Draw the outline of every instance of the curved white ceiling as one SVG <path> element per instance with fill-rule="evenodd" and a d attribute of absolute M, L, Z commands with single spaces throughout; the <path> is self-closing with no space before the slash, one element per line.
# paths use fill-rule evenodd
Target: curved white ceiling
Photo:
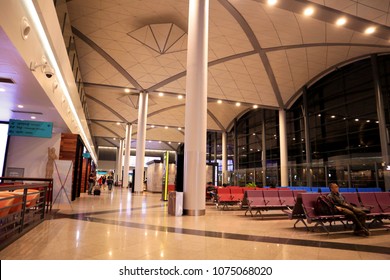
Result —
<path fill-rule="evenodd" d="M 265 0 L 210 0 L 208 95 L 208 129 L 218 131 L 227 130 L 235 118 L 255 105 L 265 108 L 289 108 L 300 94 L 303 87 L 315 81 L 339 65 L 377 53 L 387 53 L 390 49 L 390 20 L 389 15 L 390 1 L 332 0 L 305 1 L 301 0 L 278 1 L 276 6 L 268 6 Z M 92 133 L 98 145 L 117 144 L 112 138 L 124 137 L 124 123 L 133 123 L 133 138 L 136 138 L 137 108 L 137 92 L 146 89 L 150 94 L 146 140 L 180 142 L 184 140 L 184 119 L 186 67 L 186 41 L 188 5 L 188 0 L 144 0 L 140 1 L 82 0 L 69 0 L 67 4 L 76 44 L 83 81 L 85 86 Z M 309 5 L 315 9 L 311 17 L 303 16 L 303 10 Z M 340 16 L 346 17 L 347 23 L 341 27 L 334 24 Z M 365 27 L 375 26 L 376 32 L 370 35 L 364 34 Z M 124 93 L 123 88 L 131 88 L 133 93 Z M 163 97 L 158 96 L 159 91 L 165 93 Z M 242 106 L 236 107 L 235 102 L 240 102 Z M 178 99 L 178 95 L 183 95 L 184 99 Z"/>

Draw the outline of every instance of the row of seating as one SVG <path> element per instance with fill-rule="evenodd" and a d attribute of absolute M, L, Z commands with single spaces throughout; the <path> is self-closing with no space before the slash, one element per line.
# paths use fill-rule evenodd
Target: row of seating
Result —
<path fill-rule="evenodd" d="M 244 204 L 246 203 L 248 207 L 245 213 L 245 217 L 248 212 L 253 216 L 258 214 L 262 215 L 261 211 L 278 210 L 285 210 L 292 209 L 296 203 L 296 200 L 299 193 L 306 192 L 299 190 L 292 190 L 285 188 L 277 188 L 272 191 L 266 190 L 247 190 L 244 195 Z M 254 215 L 252 211 L 256 211 Z"/>
<path fill-rule="evenodd" d="M 329 187 L 319 187 L 299 186 L 290 186 L 286 188 L 288 188 L 292 190 L 303 190 L 307 192 L 317 192 L 321 193 L 325 192 L 329 192 Z M 339 190 L 341 192 L 381 192 L 382 190 L 381 188 L 377 187 L 358 188 L 354 188 L 340 187 Z"/>
<path fill-rule="evenodd" d="M 362 192 L 360 193 L 356 192 L 354 193 L 343 193 L 343 195 L 349 203 L 369 210 L 370 213 L 367 214 L 367 218 L 371 220 L 371 224 L 378 222 L 382 223 L 382 219 L 390 219 L 390 192 Z M 301 199 L 298 199 L 297 203 L 301 203 L 301 207 L 297 207 L 297 209 L 302 209 L 304 213 L 295 212 L 297 220 L 294 226 L 301 220 L 308 230 L 309 229 L 306 223 L 315 223 L 314 227 L 315 227 L 320 225 L 325 231 L 329 233 L 328 229 L 326 228 L 325 223 L 331 224 L 337 221 L 341 222 L 346 221 L 346 217 L 343 215 L 318 215 L 315 211 L 315 204 L 319 194 L 311 193 L 300 193 Z"/>

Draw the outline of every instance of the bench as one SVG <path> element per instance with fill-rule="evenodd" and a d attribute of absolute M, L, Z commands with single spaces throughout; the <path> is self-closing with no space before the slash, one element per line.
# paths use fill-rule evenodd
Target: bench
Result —
<path fill-rule="evenodd" d="M 246 190 L 244 196 L 244 200 L 247 203 L 248 207 L 245 213 L 245 217 L 248 212 L 253 216 L 258 214 L 262 215 L 261 211 L 278 210 L 290 210 L 295 204 L 294 192 L 291 190 L 283 188 L 271 188 L 269 189 Z M 255 214 L 252 213 L 255 211 Z"/>
<path fill-rule="evenodd" d="M 325 224 L 329 222 L 329 226 L 338 221 L 342 223 L 345 228 L 349 220 L 343 215 L 339 214 L 331 215 L 317 215 L 313 209 L 319 195 L 318 193 L 303 193 L 298 195 L 298 198 L 293 210 L 288 217 L 291 219 L 296 219 L 294 226 L 296 229 L 296 224 L 301 221 L 309 231 L 308 224 L 315 223 L 313 227 L 321 226 L 329 235 L 329 231 Z M 355 206 L 370 209 L 370 213 L 367 213 L 367 219 L 372 219 L 370 225 L 375 222 L 379 222 L 383 224 L 383 219 L 390 219 L 390 193 L 382 192 L 372 192 L 354 193 L 350 193 L 343 193 L 343 195 L 348 202 Z"/>

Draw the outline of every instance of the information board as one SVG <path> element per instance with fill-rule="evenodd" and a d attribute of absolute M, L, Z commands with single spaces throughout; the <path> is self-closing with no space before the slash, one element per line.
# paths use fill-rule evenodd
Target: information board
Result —
<path fill-rule="evenodd" d="M 23 120 L 10 119 L 9 124 L 8 135 L 13 136 L 24 136 L 31 137 L 50 138 L 52 137 L 52 133 L 53 123 L 51 122 L 43 122 Z"/>

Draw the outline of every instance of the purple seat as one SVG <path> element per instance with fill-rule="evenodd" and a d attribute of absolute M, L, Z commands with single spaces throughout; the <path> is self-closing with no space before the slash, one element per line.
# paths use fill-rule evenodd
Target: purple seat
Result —
<path fill-rule="evenodd" d="M 346 193 L 342 193 L 342 195 L 348 203 L 357 207 L 361 207 L 361 202 L 360 204 L 358 193 L 356 192 L 350 192 Z"/>
<path fill-rule="evenodd" d="M 390 193 L 384 192 L 375 192 L 375 196 L 378 203 L 382 212 L 382 214 L 389 216 L 390 214 Z"/>
<path fill-rule="evenodd" d="M 382 218 L 382 211 L 378 203 L 374 192 L 363 192 L 359 193 L 361 203 L 364 208 L 369 209 L 370 213 L 367 213 L 367 218 L 369 219 L 373 219 L 370 224 L 372 224 L 378 221 L 381 222 Z"/>
<path fill-rule="evenodd" d="M 307 223 L 315 223 L 314 228 L 319 225 L 329 234 L 329 230 L 325 227 L 325 223 L 327 222 L 331 223 L 337 221 L 341 221 L 346 218 L 345 217 L 344 215 L 317 215 L 315 211 L 315 204 L 319 195 L 318 193 L 303 193 L 301 194 L 302 200 L 302 205 L 306 218 Z"/>
<path fill-rule="evenodd" d="M 281 205 L 287 207 L 291 208 L 294 207 L 295 203 L 295 200 L 294 195 L 292 190 L 280 190 L 278 191 Z"/>
<path fill-rule="evenodd" d="M 263 192 L 263 190 L 248 190 L 244 193 L 246 193 L 246 199 L 248 203 L 248 208 L 245 213 L 245 217 L 248 211 L 249 213 L 250 211 L 251 216 L 253 216 L 252 210 L 256 210 L 255 216 L 258 212 L 261 216 L 261 210 L 265 210 L 266 208 L 266 203 L 264 199 Z"/>
<path fill-rule="evenodd" d="M 361 203 L 363 207 L 370 209 L 370 214 L 375 215 L 380 215 L 382 211 L 378 203 L 374 192 L 361 192 L 363 193 L 359 193 Z"/>
<path fill-rule="evenodd" d="M 267 191 L 263 191 L 263 194 L 265 202 L 267 207 L 272 208 L 280 208 L 282 205 L 280 201 L 279 194 L 280 193 L 276 190 L 265 190 Z"/>

